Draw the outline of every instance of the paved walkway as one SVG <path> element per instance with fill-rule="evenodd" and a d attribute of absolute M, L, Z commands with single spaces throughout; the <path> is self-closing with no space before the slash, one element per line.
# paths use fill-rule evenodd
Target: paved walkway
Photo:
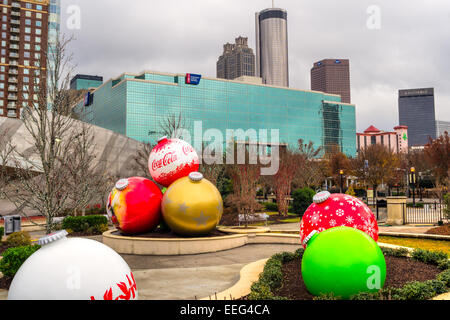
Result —
<path fill-rule="evenodd" d="M 287 251 L 294 251 L 298 249 L 299 245 L 253 244 L 230 250 L 196 255 L 158 256 L 121 255 L 133 271 L 139 292 L 139 297 L 144 300 L 161 299 L 173 300 L 182 299 L 196 299 L 211 296 L 232 286 L 239 280 L 240 271 L 244 265 L 262 259 L 271 257 L 275 253 Z M 421 233 L 431 228 L 430 226 L 422 227 L 409 226 L 389 227 L 380 226 L 380 231 Z M 272 231 L 281 230 L 299 231 L 299 223 L 270 225 Z M 45 234 L 44 230 L 31 232 L 32 238 L 38 238 Z M 6 299 L 7 291 L 0 291 L 0 300 Z M 101 242 L 101 236 L 89 237 Z"/>
<path fill-rule="evenodd" d="M 382 232 L 405 233 L 424 233 L 430 229 L 436 226 L 426 226 L 420 225 L 416 226 L 412 225 L 396 226 L 384 226 L 380 225 L 378 230 Z M 269 226 L 272 231 L 277 231 L 281 230 L 288 231 L 299 231 L 300 227 L 300 222 L 296 223 L 276 224 Z"/>

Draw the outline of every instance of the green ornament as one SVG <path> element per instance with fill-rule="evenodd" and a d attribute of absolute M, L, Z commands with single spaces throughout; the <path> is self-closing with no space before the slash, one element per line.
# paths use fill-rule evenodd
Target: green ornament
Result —
<path fill-rule="evenodd" d="M 369 236 L 360 230 L 348 227 L 334 227 L 312 236 L 308 243 L 302 258 L 301 271 L 304 282 L 309 292 L 314 295 L 327 294 L 333 294 L 347 300 L 351 296 L 360 292 L 376 292 L 384 286 L 386 275 L 386 264 L 384 256 L 378 244 Z"/>

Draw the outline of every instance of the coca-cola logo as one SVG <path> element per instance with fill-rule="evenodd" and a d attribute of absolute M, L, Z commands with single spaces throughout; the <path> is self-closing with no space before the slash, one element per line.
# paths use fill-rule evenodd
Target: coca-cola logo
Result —
<path fill-rule="evenodd" d="M 176 153 L 174 152 L 170 152 L 166 154 L 165 154 L 163 158 L 161 159 L 154 160 L 152 163 L 152 170 L 161 169 L 159 168 L 165 167 L 175 162 L 178 158 Z"/>
<path fill-rule="evenodd" d="M 185 155 L 187 155 L 193 152 L 194 150 L 192 146 L 188 145 L 183 145 L 182 150 Z"/>

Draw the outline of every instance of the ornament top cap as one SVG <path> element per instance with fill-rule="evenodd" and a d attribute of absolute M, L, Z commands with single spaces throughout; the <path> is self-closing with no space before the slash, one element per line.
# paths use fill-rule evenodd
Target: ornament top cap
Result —
<path fill-rule="evenodd" d="M 50 234 L 43 237 L 38 240 L 38 244 L 42 246 L 56 241 L 62 239 L 67 237 L 65 236 L 69 233 L 65 230 L 61 230 Z"/>
<path fill-rule="evenodd" d="M 203 174 L 199 172 L 193 172 L 189 173 L 189 178 L 190 180 L 195 182 L 197 181 L 201 181 L 203 178 Z"/>
<path fill-rule="evenodd" d="M 117 190 L 121 191 L 125 189 L 128 185 L 129 183 L 128 179 L 120 179 L 120 180 L 116 182 L 115 187 Z"/>
<path fill-rule="evenodd" d="M 164 137 L 159 138 L 157 142 L 159 143 L 163 141 L 168 139 L 168 137 L 166 136 L 162 136 Z"/>
<path fill-rule="evenodd" d="M 314 235 L 318 234 L 320 233 L 316 230 L 314 230 L 306 237 L 305 238 L 303 242 L 303 245 L 307 245 L 307 244 L 311 239 Z"/>
<path fill-rule="evenodd" d="M 318 204 L 323 202 L 327 200 L 330 196 L 331 195 L 330 192 L 326 191 L 322 191 L 313 196 L 313 202 Z"/>

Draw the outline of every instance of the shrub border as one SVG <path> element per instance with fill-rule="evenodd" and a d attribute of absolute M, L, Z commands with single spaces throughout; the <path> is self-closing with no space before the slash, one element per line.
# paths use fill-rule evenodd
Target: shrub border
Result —
<path fill-rule="evenodd" d="M 443 271 L 437 275 L 435 279 L 421 282 L 417 281 L 408 282 L 401 288 L 384 288 L 376 293 L 360 293 L 352 296 L 349 300 L 384 300 L 388 299 L 399 300 L 423 300 L 430 299 L 439 295 L 450 291 L 450 261 L 447 254 L 443 252 L 436 252 L 420 249 L 414 249 L 411 254 L 407 248 L 391 248 L 381 247 L 382 251 L 385 256 L 403 257 L 410 257 L 414 260 L 434 265 Z M 277 296 L 273 292 L 282 285 L 283 276 L 282 269 L 283 264 L 298 258 L 302 258 L 304 250 L 301 248 L 294 253 L 288 252 L 279 253 L 272 256 L 265 265 L 262 273 L 257 281 L 251 285 L 251 292 L 248 296 L 249 300 L 288 300 L 288 298 Z M 314 300 L 341 300 L 333 295 L 322 295 L 314 298 Z"/>

